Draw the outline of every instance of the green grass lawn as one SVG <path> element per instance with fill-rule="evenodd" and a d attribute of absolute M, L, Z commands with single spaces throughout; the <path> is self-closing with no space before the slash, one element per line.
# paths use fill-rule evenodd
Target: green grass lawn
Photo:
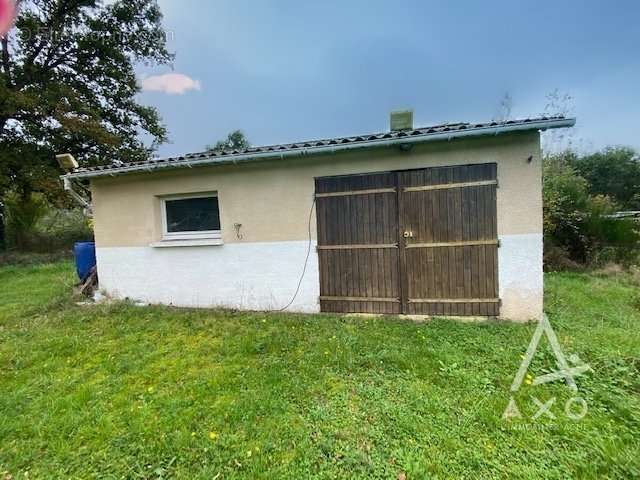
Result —
<path fill-rule="evenodd" d="M 0 479 L 79 478 L 192 478 L 210 479 L 403 478 L 615 478 L 640 477 L 640 294 L 629 278 L 557 273 L 546 277 L 546 308 L 566 355 L 576 354 L 594 370 L 576 379 L 589 413 L 579 422 L 566 417 L 563 405 L 573 395 L 562 382 L 540 386 L 525 385 L 515 396 L 523 416 L 510 422 L 500 418 L 509 400 L 509 388 L 536 326 L 494 322 L 472 325 L 443 320 L 420 323 L 394 318 L 345 318 L 337 316 L 194 311 L 120 304 L 86 307 L 76 306 L 70 296 L 74 276 L 70 263 L 0 268 Z M 534 377 L 555 367 L 545 339 L 529 371 Z M 543 402 L 556 397 L 551 413 L 532 421 L 536 409 L 531 395 Z"/>

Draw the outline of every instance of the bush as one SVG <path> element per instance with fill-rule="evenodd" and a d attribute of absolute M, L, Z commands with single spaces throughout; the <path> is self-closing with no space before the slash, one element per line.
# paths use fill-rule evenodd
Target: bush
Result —
<path fill-rule="evenodd" d="M 64 249 L 71 249 L 74 243 L 78 241 L 89 241 L 93 240 L 93 232 L 90 219 L 84 214 L 81 208 L 67 209 L 58 209 L 52 208 L 45 215 L 36 225 L 33 236 L 33 240 L 37 244 L 31 251 L 42 251 L 49 252 Z"/>
<path fill-rule="evenodd" d="M 47 210 L 46 202 L 39 195 L 32 195 L 25 199 L 15 193 L 9 193 L 4 199 L 6 218 L 6 230 L 8 245 L 20 250 L 24 250 L 29 241 L 29 236 L 34 232 L 36 224 L 45 214 Z"/>
<path fill-rule="evenodd" d="M 31 252 L 48 253 L 71 249 L 74 242 L 93 239 L 93 234 L 89 219 L 85 216 L 80 208 L 64 209 L 55 207 L 46 202 L 39 194 L 33 194 L 26 200 L 15 194 L 9 194 L 5 199 L 7 245 L 9 249 L 22 252 Z"/>
<path fill-rule="evenodd" d="M 543 193 L 544 211 L 543 222 L 545 237 L 545 244 L 555 246 L 565 251 L 567 256 L 574 261 L 584 263 L 587 255 L 584 226 L 587 215 L 587 207 L 589 200 L 587 181 L 579 176 L 571 166 L 565 162 L 563 157 L 550 157 L 545 160 L 543 171 Z"/>
<path fill-rule="evenodd" d="M 545 239 L 544 250 L 544 256 L 543 260 L 545 271 L 574 271 L 581 270 L 581 265 L 570 258 L 570 255 L 565 247 L 559 246 Z"/>
<path fill-rule="evenodd" d="M 634 220 L 613 218 L 609 216 L 618 209 L 618 205 L 611 197 L 601 194 L 591 195 L 589 182 L 578 174 L 574 166 L 576 155 L 571 152 L 545 158 L 543 174 L 543 183 L 545 252 L 545 269 L 550 270 L 561 270 L 572 269 L 579 264 L 597 267 L 610 263 L 632 264 L 638 260 L 639 226 Z"/>

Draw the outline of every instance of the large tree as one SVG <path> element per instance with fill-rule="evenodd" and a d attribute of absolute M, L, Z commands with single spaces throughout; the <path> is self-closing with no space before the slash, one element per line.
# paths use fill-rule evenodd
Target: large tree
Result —
<path fill-rule="evenodd" d="M 131 161 L 147 158 L 158 144 L 166 140 L 166 131 L 155 109 L 138 103 L 135 95 L 141 91 L 134 72 L 136 64 L 168 64 L 174 57 L 167 51 L 161 11 L 155 0 L 120 0 L 108 2 L 97 0 L 21 0 L 18 5 L 19 11 L 15 26 L 1 41 L 0 70 L 0 218 L 3 197 L 10 188 L 26 199 L 32 191 L 56 192 L 58 171 L 54 153 L 72 152 L 83 166 L 108 163 L 115 159 Z M 143 135 L 150 139 L 147 145 L 142 139 Z"/>

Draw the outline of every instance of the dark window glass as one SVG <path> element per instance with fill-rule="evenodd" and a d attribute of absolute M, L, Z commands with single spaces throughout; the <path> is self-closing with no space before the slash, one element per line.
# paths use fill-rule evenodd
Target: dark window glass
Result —
<path fill-rule="evenodd" d="M 220 230 L 218 197 L 204 197 L 202 198 L 195 198 L 171 200 L 165 200 L 167 229 L 167 233 L 197 231 Z"/>

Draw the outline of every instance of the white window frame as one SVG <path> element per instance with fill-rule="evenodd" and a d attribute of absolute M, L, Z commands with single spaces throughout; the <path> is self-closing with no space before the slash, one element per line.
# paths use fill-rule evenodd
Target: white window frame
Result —
<path fill-rule="evenodd" d="M 222 239 L 220 212 L 220 202 L 217 192 L 204 192 L 206 193 L 184 194 L 178 194 L 160 197 L 161 205 L 162 229 L 162 241 L 189 240 L 207 240 L 211 239 L 218 240 Z M 166 201 L 191 199 L 198 198 L 211 198 L 213 197 L 218 198 L 218 210 L 220 230 L 196 231 L 168 232 L 167 223 Z"/>

